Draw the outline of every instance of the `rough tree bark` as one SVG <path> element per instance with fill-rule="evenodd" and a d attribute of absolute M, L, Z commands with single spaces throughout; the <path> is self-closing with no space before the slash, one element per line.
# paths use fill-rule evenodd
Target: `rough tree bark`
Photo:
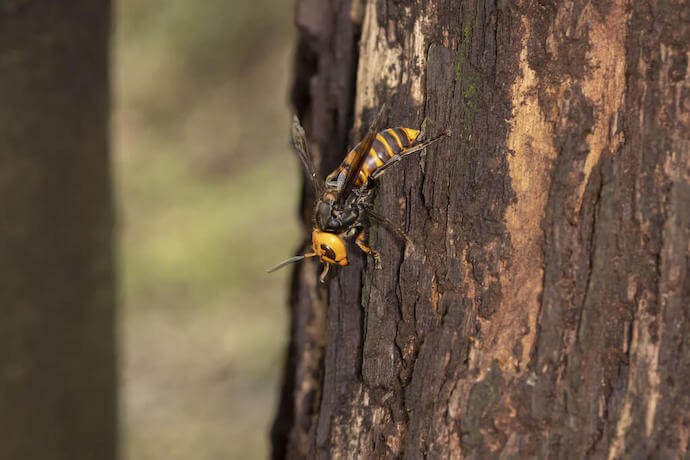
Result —
<path fill-rule="evenodd" d="M 431 148 L 425 158 L 406 161 L 381 179 L 378 208 L 406 229 L 416 245 L 404 249 L 391 233 L 378 229 L 373 244 L 384 259 L 382 271 L 359 256 L 324 288 L 317 287 L 315 263 L 296 266 L 293 277 L 291 338 L 280 410 L 272 433 L 275 458 L 388 457 L 470 458 L 532 456 L 552 458 L 684 457 L 687 453 L 690 418 L 690 273 L 690 71 L 689 67 L 690 11 L 685 1 L 637 0 L 542 2 L 479 1 L 302 0 L 296 5 L 300 38 L 293 98 L 325 174 L 335 166 L 385 101 L 387 125 L 417 127 L 426 119 L 432 135 L 450 127 L 453 137 Z M 306 227 L 313 200 L 307 189 L 303 202 Z"/>
<path fill-rule="evenodd" d="M 116 401 L 113 264 L 112 246 L 113 214 L 108 156 L 109 91 L 108 73 L 109 0 L 71 0 L 58 3 L 50 0 L 0 0 L 0 267 L 0 459 L 115 459 L 116 429 Z"/>

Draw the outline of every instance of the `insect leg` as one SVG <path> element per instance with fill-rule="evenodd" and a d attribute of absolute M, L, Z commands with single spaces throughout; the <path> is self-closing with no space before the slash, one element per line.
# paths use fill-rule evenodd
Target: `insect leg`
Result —
<path fill-rule="evenodd" d="M 384 164 L 375 170 L 370 176 L 371 179 L 376 179 L 381 176 L 384 172 L 401 160 L 409 155 L 417 152 L 424 149 L 429 146 L 437 142 L 445 137 L 451 133 L 447 131 L 437 137 L 428 141 L 421 143 L 410 148 L 406 150 L 399 154 L 397 154 L 392 157 Z"/>
<path fill-rule="evenodd" d="M 380 255 L 374 250 L 368 246 L 368 232 L 366 228 L 363 228 L 357 236 L 355 242 L 358 247 L 364 252 L 369 255 L 373 257 L 375 262 L 375 269 L 382 269 Z"/>
<path fill-rule="evenodd" d="M 375 212 L 369 207 L 363 207 L 363 209 L 368 216 L 376 220 L 385 225 L 395 232 L 401 239 L 405 240 L 408 244 L 413 245 L 412 241 L 404 231 L 398 226 L 390 220 L 384 216 L 380 215 Z"/>
<path fill-rule="evenodd" d="M 319 278 L 319 279 L 321 283 L 325 283 L 329 270 L 329 268 L 331 264 L 326 262 L 324 266 L 324 268 Z"/>

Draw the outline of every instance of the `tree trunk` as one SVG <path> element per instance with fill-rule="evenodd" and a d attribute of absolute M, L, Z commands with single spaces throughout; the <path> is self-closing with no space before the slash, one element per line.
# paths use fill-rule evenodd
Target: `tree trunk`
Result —
<path fill-rule="evenodd" d="M 418 128 L 425 119 L 430 136 L 450 127 L 453 136 L 430 148 L 426 156 L 408 159 L 383 176 L 378 187 L 378 209 L 408 232 L 415 246 L 405 248 L 391 232 L 378 228 L 373 244 L 384 260 L 382 271 L 351 249 L 355 261 L 323 288 L 318 287 L 315 262 L 294 268 L 291 337 L 280 410 L 273 430 L 274 457 L 345 457 L 470 458 L 534 456 L 552 458 L 681 458 L 687 454 L 690 406 L 690 273 L 690 71 L 688 67 L 690 11 L 683 1 L 538 2 L 418 1 L 405 5 L 395 1 L 300 0 L 296 11 L 300 34 L 294 101 L 325 175 L 361 135 L 380 105 L 387 103 L 386 125 Z M 306 227 L 313 199 L 306 191 L 303 212 Z M 353 113 L 354 135 L 347 135 Z"/>
<path fill-rule="evenodd" d="M 0 2 L 0 259 L 2 266 L 0 283 L 0 459 L 115 459 L 116 425 L 113 259 L 112 246 L 113 213 L 108 155 L 108 71 L 109 1 L 83 0 L 59 2 L 47 0 L 8 0 Z"/>

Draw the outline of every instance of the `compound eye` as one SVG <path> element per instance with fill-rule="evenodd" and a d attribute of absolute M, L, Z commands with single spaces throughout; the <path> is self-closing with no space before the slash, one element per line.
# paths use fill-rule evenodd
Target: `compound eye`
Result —
<path fill-rule="evenodd" d="M 323 252 L 323 256 L 333 261 L 337 260 L 336 259 L 336 256 L 334 251 L 328 246 L 324 244 L 321 244 L 321 249 Z"/>

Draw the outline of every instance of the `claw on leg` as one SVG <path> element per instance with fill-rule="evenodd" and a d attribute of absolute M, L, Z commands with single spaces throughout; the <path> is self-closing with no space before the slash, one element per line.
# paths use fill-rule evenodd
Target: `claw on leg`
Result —
<path fill-rule="evenodd" d="M 378 253 L 378 252 L 372 250 L 372 254 L 371 255 L 373 256 L 375 264 L 375 269 L 380 270 L 382 269 L 381 257 L 380 256 Z"/>

